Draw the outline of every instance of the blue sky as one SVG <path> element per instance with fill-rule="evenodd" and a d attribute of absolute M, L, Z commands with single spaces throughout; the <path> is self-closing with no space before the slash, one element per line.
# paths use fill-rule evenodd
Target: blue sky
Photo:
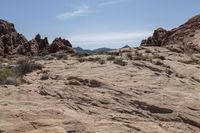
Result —
<path fill-rule="evenodd" d="M 136 46 L 140 43 L 141 40 L 150 35 L 151 35 L 153 30 L 159 27 L 163 27 L 167 29 L 170 29 L 180 25 L 193 16 L 198 14 L 200 10 L 200 0 L 1 0 L 0 18 L 7 20 L 14 23 L 18 32 L 24 34 L 28 39 L 32 39 L 38 32 L 43 36 L 47 36 L 51 42 L 57 36 L 65 37 L 70 40 L 74 46 L 79 46 L 86 48 L 94 49 L 100 47 L 105 47 L 118 48 L 125 45 Z"/>

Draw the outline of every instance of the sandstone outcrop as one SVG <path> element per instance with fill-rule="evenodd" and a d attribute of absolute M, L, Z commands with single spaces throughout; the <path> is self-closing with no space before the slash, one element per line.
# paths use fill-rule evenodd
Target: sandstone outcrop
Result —
<path fill-rule="evenodd" d="M 191 49 L 195 50 L 199 49 L 200 45 L 200 36 L 199 38 L 200 32 L 200 15 L 198 15 L 191 18 L 191 19 L 184 24 L 178 27 L 168 31 L 162 28 L 155 30 L 153 36 L 148 38 L 148 39 L 142 41 L 141 45 L 144 46 L 175 46 L 181 48 L 182 50 L 186 50 Z"/>
<path fill-rule="evenodd" d="M 14 24 L 8 22 L 3 20 L 0 20 L 0 56 L 4 56 L 16 54 L 25 55 L 41 55 L 58 52 L 59 51 L 65 51 L 68 53 L 74 53 L 74 51 L 70 42 L 67 40 L 59 38 L 56 38 L 53 42 L 51 46 L 49 43 L 47 37 L 46 37 L 43 39 L 42 39 L 40 34 L 36 35 L 37 36 L 33 39 L 29 41 L 26 38 L 26 37 L 16 31 Z"/>
<path fill-rule="evenodd" d="M 50 48 L 50 52 L 53 53 L 55 53 L 59 51 L 64 51 L 68 53 L 74 53 L 74 51 L 71 44 L 68 40 L 60 38 L 56 38 L 52 43 Z"/>

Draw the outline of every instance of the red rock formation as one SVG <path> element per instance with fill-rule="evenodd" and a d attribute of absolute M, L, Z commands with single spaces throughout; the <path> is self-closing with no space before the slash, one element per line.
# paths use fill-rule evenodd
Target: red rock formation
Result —
<path fill-rule="evenodd" d="M 196 49 L 200 47 L 200 15 L 198 15 L 192 18 L 184 24 L 180 26 L 169 31 L 167 31 L 161 28 L 155 30 L 153 36 L 148 38 L 147 40 L 143 40 L 141 44 L 143 46 L 174 46 L 178 47 L 182 49 L 188 49 L 188 48 L 192 49 Z"/>
<path fill-rule="evenodd" d="M 0 56 L 13 55 L 13 54 L 32 55 L 42 55 L 47 54 L 50 52 L 54 53 L 62 50 L 67 52 L 68 53 L 74 53 L 71 43 L 67 40 L 59 38 L 56 38 L 53 42 L 51 46 L 50 46 L 47 38 L 45 37 L 43 40 L 40 35 L 41 34 L 36 35 L 35 39 L 33 39 L 30 41 L 29 41 L 21 34 L 17 33 L 17 32 L 15 29 L 14 24 L 8 22 L 3 20 L 0 20 Z"/>
<path fill-rule="evenodd" d="M 52 43 L 50 47 L 50 51 L 51 53 L 55 53 L 59 51 L 64 51 L 68 53 L 74 53 L 74 51 L 70 42 L 67 40 L 60 38 L 56 38 Z"/>

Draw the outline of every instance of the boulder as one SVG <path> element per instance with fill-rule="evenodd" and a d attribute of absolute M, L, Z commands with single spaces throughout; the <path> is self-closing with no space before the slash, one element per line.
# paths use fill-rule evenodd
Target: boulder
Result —
<path fill-rule="evenodd" d="M 55 53 L 59 51 L 64 51 L 68 53 L 74 53 L 74 51 L 71 44 L 68 40 L 60 38 L 56 38 L 52 43 L 50 47 L 50 53 Z"/>
<path fill-rule="evenodd" d="M 153 36 L 148 38 L 148 39 L 142 41 L 141 44 L 143 46 L 162 46 L 165 38 L 167 35 L 167 30 L 166 30 L 162 28 L 158 28 L 158 29 L 154 31 Z"/>

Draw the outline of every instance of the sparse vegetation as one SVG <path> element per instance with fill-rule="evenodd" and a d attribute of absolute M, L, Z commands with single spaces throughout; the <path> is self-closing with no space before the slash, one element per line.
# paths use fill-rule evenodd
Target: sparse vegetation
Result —
<path fill-rule="evenodd" d="M 0 71 L 0 84 L 5 84 L 10 77 L 13 77 L 13 71 L 11 69 L 7 68 L 2 68 Z"/>
<path fill-rule="evenodd" d="M 155 55 L 154 53 L 153 58 L 164 60 L 165 60 L 167 59 L 163 56 L 156 54 Z"/>
<path fill-rule="evenodd" d="M 91 62 L 96 62 L 102 59 L 99 57 L 93 57 L 95 58 L 89 57 L 91 58 L 86 59 Z"/>
<path fill-rule="evenodd" d="M 136 60 L 138 60 L 147 61 L 152 59 L 147 55 L 142 55 L 144 54 L 137 52 L 139 51 L 135 51 L 135 54 L 133 59 Z"/>
<path fill-rule="evenodd" d="M 116 58 L 113 62 L 113 63 L 118 65 L 125 66 L 127 65 L 127 62 L 123 61 L 124 60 L 120 58 Z"/>
<path fill-rule="evenodd" d="M 133 60 L 133 57 L 132 52 L 131 54 L 130 52 L 126 54 L 126 56 L 129 60 Z"/>
<path fill-rule="evenodd" d="M 49 78 L 49 74 L 46 74 L 46 73 L 42 75 L 40 79 L 43 80 L 48 80 Z"/>
<path fill-rule="evenodd" d="M 163 62 L 162 62 L 158 60 L 159 61 L 157 61 L 153 64 L 161 66 L 163 65 Z"/>
<path fill-rule="evenodd" d="M 146 48 L 145 53 L 151 53 L 153 52 L 149 49 L 147 49 Z"/>
<path fill-rule="evenodd" d="M 177 61 L 185 64 L 200 64 L 200 61 L 198 59 L 192 58 L 188 60 L 179 60 Z"/>
<path fill-rule="evenodd" d="M 87 61 L 87 59 L 83 57 L 79 57 L 81 58 L 78 58 L 78 61 L 81 63 Z"/>
<path fill-rule="evenodd" d="M 102 59 L 97 62 L 100 62 L 98 63 L 102 65 L 106 63 L 106 61 Z"/>
<path fill-rule="evenodd" d="M 83 62 L 87 62 L 85 61 L 92 62 L 98 62 L 98 63 L 103 65 L 104 64 L 106 63 L 105 60 L 104 60 L 99 57 L 91 57 L 87 58 L 81 57 L 82 58 L 78 58 L 78 61 L 82 63 Z"/>
<path fill-rule="evenodd" d="M 113 55 L 109 56 L 107 58 L 108 61 L 111 61 L 115 60 L 115 56 Z"/>
<path fill-rule="evenodd" d="M 17 84 L 21 83 L 21 80 L 25 74 L 29 73 L 35 70 L 42 69 L 42 65 L 34 62 L 35 61 L 31 61 L 31 59 L 27 58 L 18 58 L 15 65 L 14 63 L 12 67 L 4 67 L 0 68 L 0 84 L 15 85 L 19 85 Z"/>
<path fill-rule="evenodd" d="M 17 67 L 15 69 L 16 73 L 17 73 L 21 76 L 26 75 L 24 74 L 30 73 L 35 70 L 40 70 L 44 67 L 40 64 L 36 63 L 30 59 L 28 58 L 18 58 L 16 64 L 17 62 Z"/>

